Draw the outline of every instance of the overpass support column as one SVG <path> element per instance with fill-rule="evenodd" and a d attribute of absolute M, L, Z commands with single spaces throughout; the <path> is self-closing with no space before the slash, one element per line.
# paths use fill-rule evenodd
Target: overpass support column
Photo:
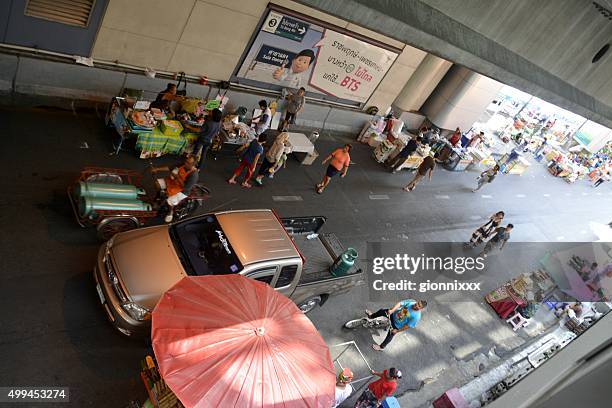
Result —
<path fill-rule="evenodd" d="M 393 108 L 397 113 L 409 111 L 418 111 L 442 79 L 452 65 L 452 63 L 431 54 L 427 54 L 396 98 L 393 104 Z"/>

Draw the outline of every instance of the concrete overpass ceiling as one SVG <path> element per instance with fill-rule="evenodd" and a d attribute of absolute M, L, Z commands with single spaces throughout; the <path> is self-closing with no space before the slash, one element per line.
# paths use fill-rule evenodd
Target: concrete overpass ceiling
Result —
<path fill-rule="evenodd" d="M 608 51 L 597 63 L 591 62 L 596 53 L 607 43 L 612 43 L 612 22 L 605 10 L 601 11 L 590 0 L 540 0 L 536 1 L 478 0 L 451 1 L 447 0 L 298 0 L 303 3 L 432 53 L 543 99 L 612 128 L 612 50 Z M 599 4 L 610 11 L 612 18 L 612 0 L 598 0 Z"/>
<path fill-rule="evenodd" d="M 584 0 L 557 1 L 553 0 L 530 1 L 478 0 L 466 0 L 458 2 L 441 0 L 423 0 L 423 2 L 508 49 L 520 55 L 556 76 L 607 104 L 612 106 L 612 88 L 606 88 L 605 84 L 612 78 L 612 52 L 608 53 L 596 63 L 592 63 L 593 56 L 607 43 L 612 42 L 612 22 L 598 11 L 592 1 Z M 601 2 L 602 6 L 606 7 L 605 3 Z"/>

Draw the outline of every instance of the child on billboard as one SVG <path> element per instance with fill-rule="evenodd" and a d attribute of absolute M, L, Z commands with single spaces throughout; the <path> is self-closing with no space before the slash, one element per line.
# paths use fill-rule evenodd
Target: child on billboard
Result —
<path fill-rule="evenodd" d="M 304 49 L 294 57 L 288 70 L 286 67 L 286 63 L 284 63 L 274 71 L 272 77 L 277 81 L 281 82 L 284 87 L 292 89 L 298 89 L 307 85 L 308 80 L 306 72 L 315 58 L 314 50 L 309 49 Z"/>

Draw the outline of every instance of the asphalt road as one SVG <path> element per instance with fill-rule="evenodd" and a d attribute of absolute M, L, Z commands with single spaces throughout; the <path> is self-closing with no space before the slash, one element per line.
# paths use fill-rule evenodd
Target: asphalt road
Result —
<path fill-rule="evenodd" d="M 69 112 L 46 109 L 25 110 L 6 108 L 0 110 L 1 157 L 4 174 L 0 181 L 4 193 L 0 198 L 1 243 L 0 270 L 0 386 L 54 385 L 71 387 L 71 406 L 123 407 L 132 399 L 143 401 L 146 394 L 138 376 L 139 362 L 149 351 L 146 345 L 120 336 L 107 321 L 93 287 L 92 269 L 98 245 L 94 231 L 80 228 L 73 219 L 66 195 L 66 187 L 74 181 L 80 168 L 87 165 L 142 169 L 148 164 L 128 152 L 109 157 L 111 132 L 103 126 L 101 118 L 90 112 Z M 323 172 L 320 161 L 309 167 L 293 162 L 262 188 L 244 189 L 224 183 L 237 163 L 231 153 L 222 154 L 217 161 L 210 161 L 201 178 L 214 192 L 205 209 L 274 208 L 283 216 L 302 215 L 327 215 L 326 231 L 335 232 L 345 244 L 357 248 L 363 255 L 366 241 L 462 241 L 493 212 L 504 209 L 507 220 L 515 225 L 512 241 L 592 241 L 600 239 L 593 231 L 611 221 L 612 193 L 609 182 L 595 190 L 583 181 L 570 185 L 549 175 L 542 165 L 534 164 L 524 176 L 502 176 L 476 194 L 470 192 L 476 174 L 437 170 L 431 182 L 423 182 L 412 194 L 400 191 L 409 179 L 408 173 L 391 175 L 371 159 L 369 148 L 354 143 L 353 163 L 345 179 L 335 179 L 321 197 L 313 191 Z M 477 354 L 494 348 L 500 356 L 526 341 L 507 328 L 477 299 L 466 299 L 465 305 L 441 303 L 433 307 L 417 330 L 396 340 L 385 354 L 377 354 L 368 348 L 377 333 L 343 331 L 338 328 L 346 320 L 377 304 L 367 304 L 367 293 L 363 287 L 348 295 L 333 298 L 322 308 L 312 313 L 311 318 L 331 346 L 354 339 L 376 369 L 399 364 L 406 375 L 401 387 L 414 406 L 430 399 L 446 385 L 472 374 L 469 364 Z M 349 139 L 324 134 L 316 145 L 322 156 Z M 156 159 L 156 164 L 173 162 L 172 158 Z M 358 361 L 356 354 L 346 353 L 348 361 Z"/>

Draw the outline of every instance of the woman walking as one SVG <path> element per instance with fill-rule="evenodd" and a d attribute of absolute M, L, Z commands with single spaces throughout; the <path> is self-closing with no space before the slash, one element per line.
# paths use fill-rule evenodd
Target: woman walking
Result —
<path fill-rule="evenodd" d="M 272 171 L 276 166 L 285 152 L 287 140 L 288 140 L 288 133 L 282 131 L 277 137 L 270 148 L 265 154 L 263 162 L 260 167 L 255 182 L 259 185 L 263 185 L 262 180 L 265 175 L 272 174 Z"/>
<path fill-rule="evenodd" d="M 335 150 L 322 161 L 323 165 L 329 161 L 331 161 L 321 182 L 322 183 L 317 184 L 316 189 L 317 193 L 321 194 L 330 182 L 331 178 L 340 173 L 341 173 L 341 177 L 345 177 L 350 163 L 350 157 L 349 153 L 351 149 L 351 144 L 347 144 Z"/>
<path fill-rule="evenodd" d="M 609 170 L 605 169 L 603 169 L 600 173 L 599 178 L 594 182 L 593 187 L 597 187 L 602 184 L 609 179 Z"/>
<path fill-rule="evenodd" d="M 432 175 L 436 165 L 435 160 L 432 156 L 426 156 L 423 160 L 417 169 L 417 171 L 412 181 L 402 189 L 405 191 L 409 192 L 413 190 L 423 177 L 424 178 L 427 174 L 430 181 L 431 181 Z"/>
<path fill-rule="evenodd" d="M 466 246 L 474 248 L 478 246 L 486 240 L 495 230 L 501 223 L 505 215 L 504 211 L 499 211 L 491 216 L 488 222 L 481 226 L 476 230 L 473 233 L 470 240 L 466 245 Z"/>
<path fill-rule="evenodd" d="M 260 156 L 263 152 L 263 145 L 266 140 L 266 134 L 260 134 L 257 138 L 254 139 L 248 144 L 243 145 L 238 151 L 245 151 L 243 152 L 240 164 L 236 169 L 232 175 L 227 181 L 230 184 L 236 184 L 236 178 L 240 176 L 244 169 L 246 169 L 246 175 L 241 185 L 242 187 L 251 188 L 251 184 L 249 182 L 255 170 Z"/>
<path fill-rule="evenodd" d="M 494 180 L 498 173 L 500 169 L 499 165 L 496 164 L 495 166 L 481 173 L 477 180 L 478 186 L 474 189 L 472 189 L 472 193 L 477 191 L 485 184 L 490 183 Z"/>

